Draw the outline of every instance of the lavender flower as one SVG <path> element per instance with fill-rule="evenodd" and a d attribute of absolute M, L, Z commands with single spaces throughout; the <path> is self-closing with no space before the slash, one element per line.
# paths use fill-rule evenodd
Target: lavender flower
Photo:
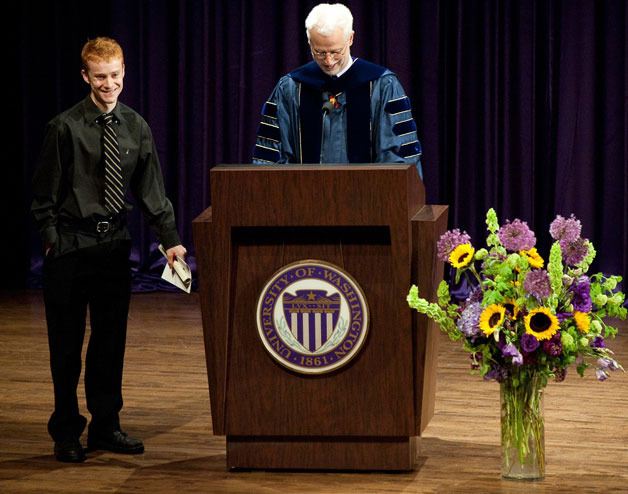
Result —
<path fill-rule="evenodd" d="M 596 336 L 590 343 L 590 346 L 594 348 L 603 348 L 606 346 L 605 343 L 604 338 L 600 336 Z"/>
<path fill-rule="evenodd" d="M 533 335 L 528 333 L 524 333 L 521 338 L 520 342 L 522 350 L 526 353 L 532 353 L 538 348 L 540 344 L 538 339 Z"/>
<path fill-rule="evenodd" d="M 556 333 L 552 338 L 543 342 L 543 351 L 550 356 L 557 357 L 561 355 L 562 351 L 562 346 L 560 334 Z"/>
<path fill-rule="evenodd" d="M 437 243 L 437 253 L 438 259 L 444 262 L 447 262 L 452 251 L 459 245 L 472 242 L 470 236 L 465 232 L 461 233 L 459 229 L 454 229 L 446 232 L 441 236 Z"/>
<path fill-rule="evenodd" d="M 550 233 L 553 238 L 558 241 L 568 243 L 572 242 L 579 238 L 581 233 L 581 222 L 572 214 L 569 218 L 565 218 L 560 215 L 558 215 L 550 225 Z"/>
<path fill-rule="evenodd" d="M 510 251 L 517 252 L 523 250 L 530 250 L 536 245 L 536 238 L 534 232 L 531 231 L 526 222 L 516 219 L 513 221 L 507 223 L 501 227 L 497 233 L 500 241 L 505 248 Z"/>
<path fill-rule="evenodd" d="M 551 293 L 551 287 L 548 273 L 544 270 L 533 270 L 528 273 L 524 282 L 524 289 L 531 295 L 540 300 L 541 299 L 549 297 Z"/>
<path fill-rule="evenodd" d="M 485 375 L 483 380 L 489 380 L 494 379 L 498 382 L 503 382 L 507 379 L 508 375 L 507 369 L 498 365 L 494 365 Z"/>
<path fill-rule="evenodd" d="M 523 364 L 523 357 L 521 353 L 517 349 L 515 345 L 511 344 L 506 344 L 502 349 L 502 355 L 505 357 L 512 357 L 512 364 L 519 366 Z"/>
<path fill-rule="evenodd" d="M 474 302 L 467 305 L 467 306 L 462 312 L 460 317 L 457 322 L 457 327 L 465 336 L 470 337 L 478 335 L 480 332 L 479 323 L 479 319 L 483 309 L 480 303 Z"/>
<path fill-rule="evenodd" d="M 611 358 L 606 357 L 602 358 L 599 358 L 597 361 L 598 366 L 600 369 L 614 371 L 620 368 L 619 364 L 613 359 Z"/>
<path fill-rule="evenodd" d="M 597 365 L 596 374 L 598 381 L 604 381 L 610 376 L 609 372 L 617 370 L 622 367 L 613 359 L 606 357 L 597 359 Z"/>
<path fill-rule="evenodd" d="M 590 295 L 590 279 L 586 276 L 581 276 L 570 286 L 569 290 L 572 294 L 572 303 L 575 311 L 583 312 L 586 313 L 592 311 L 592 301 Z"/>
<path fill-rule="evenodd" d="M 563 260 L 568 266 L 575 266 L 582 262 L 586 257 L 588 253 L 588 239 L 578 238 L 571 242 L 567 242 L 561 241 L 560 243 Z"/>

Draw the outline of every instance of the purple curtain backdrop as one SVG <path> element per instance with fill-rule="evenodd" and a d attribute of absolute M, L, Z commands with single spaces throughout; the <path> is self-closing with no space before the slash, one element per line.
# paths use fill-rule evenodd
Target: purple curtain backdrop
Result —
<path fill-rule="evenodd" d="M 486 209 L 495 207 L 501 219 L 520 217 L 536 231 L 540 249 L 545 255 L 549 246 L 547 227 L 556 214 L 575 214 L 583 221 L 583 234 L 594 241 L 599 253 L 596 269 L 628 275 L 628 9 L 624 0 L 505 1 L 453 0 L 346 1 L 354 13 L 356 35 L 352 53 L 396 71 L 411 99 L 424 151 L 423 163 L 428 202 L 450 204 L 450 226 L 467 230 L 479 244 L 484 239 Z M 305 17 L 316 1 L 246 0 L 197 1 L 183 0 L 138 0 L 38 2 L 27 0 L 10 6 L 7 19 L 16 19 L 7 31 L 10 39 L 9 70 L 17 67 L 17 90 L 6 93 L 11 115 L 5 166 L 9 178 L 2 181 L 2 219 L 10 240 L 3 242 L 3 259 L 9 259 L 2 282 L 7 288 L 38 284 L 39 242 L 29 219 L 30 183 L 46 121 L 84 97 L 87 89 L 80 76 L 79 51 L 87 38 L 105 34 L 117 38 L 125 48 L 126 76 L 122 101 L 140 111 L 152 128 L 160 155 L 168 194 L 175 207 L 180 232 L 192 255 L 191 220 L 209 205 L 209 169 L 216 164 L 249 162 L 260 108 L 280 76 L 310 59 L 303 26 Z M 137 212 L 132 217 L 135 238 L 133 254 L 138 290 L 158 286 L 161 261 L 152 236 Z"/>

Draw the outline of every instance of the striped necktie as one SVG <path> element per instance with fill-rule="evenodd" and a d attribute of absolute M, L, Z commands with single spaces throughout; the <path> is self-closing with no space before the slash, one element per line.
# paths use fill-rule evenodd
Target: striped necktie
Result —
<path fill-rule="evenodd" d="M 102 115 L 103 133 L 103 151 L 105 167 L 105 185 L 104 190 L 105 208 L 111 215 L 115 215 L 124 208 L 124 190 L 121 165 L 120 151 L 117 136 L 113 124 L 114 115 L 110 113 Z"/>

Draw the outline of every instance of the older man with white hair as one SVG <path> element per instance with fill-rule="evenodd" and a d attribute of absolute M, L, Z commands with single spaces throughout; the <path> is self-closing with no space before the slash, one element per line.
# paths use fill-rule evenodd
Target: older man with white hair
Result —
<path fill-rule="evenodd" d="M 385 68 L 350 55 L 354 37 L 353 16 L 345 5 L 322 3 L 313 8 L 304 23 L 313 61 L 283 76 L 264 105 L 253 156 L 254 163 L 413 163 L 422 176 L 420 160 L 421 148 L 417 135 L 417 128 L 412 116 L 410 102 L 395 74 Z"/>

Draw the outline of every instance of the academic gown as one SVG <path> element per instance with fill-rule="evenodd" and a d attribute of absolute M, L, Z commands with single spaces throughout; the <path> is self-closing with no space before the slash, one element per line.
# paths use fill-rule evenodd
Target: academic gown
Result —
<path fill-rule="evenodd" d="M 385 68 L 357 58 L 348 71 L 339 77 L 332 77 L 325 74 L 315 62 L 311 62 L 282 77 L 263 107 L 252 161 L 258 164 L 281 163 L 415 163 L 421 177 L 421 146 L 417 136 L 417 128 L 412 116 L 410 102 L 395 74 Z"/>

